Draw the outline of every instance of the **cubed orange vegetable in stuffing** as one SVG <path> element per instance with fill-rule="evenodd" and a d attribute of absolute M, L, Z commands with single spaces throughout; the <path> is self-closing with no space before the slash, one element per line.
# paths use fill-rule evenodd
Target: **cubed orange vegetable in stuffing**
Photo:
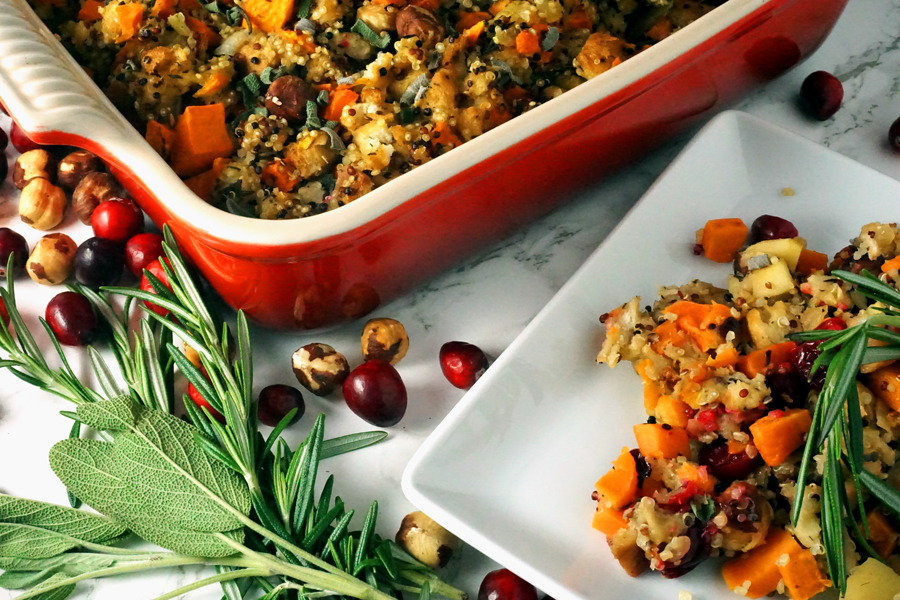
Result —
<path fill-rule="evenodd" d="M 748 231 L 747 227 L 740 219 L 734 218 L 716 219 L 708 221 L 704 227 L 700 244 L 703 248 L 704 255 L 712 261 L 720 263 L 728 263 L 733 261 L 743 245 Z"/>
<path fill-rule="evenodd" d="M 866 379 L 869 388 L 875 396 L 881 400 L 890 407 L 893 411 L 900 411 L 900 363 L 893 363 L 876 370 L 869 374 Z"/>
<path fill-rule="evenodd" d="M 807 249 L 803 249 L 800 254 L 795 271 L 803 275 L 808 276 L 817 271 L 824 271 L 827 269 L 829 260 L 826 254 Z"/>
<path fill-rule="evenodd" d="M 622 509 L 636 500 L 638 487 L 638 477 L 635 459 L 627 447 L 622 449 L 620 456 L 612 463 L 613 467 L 595 483 L 595 487 L 599 494 L 615 509 Z"/>
<path fill-rule="evenodd" d="M 151 16 L 157 16 L 163 19 L 166 19 L 177 11 L 178 1 L 176 0 L 155 0 L 151 9 Z"/>
<path fill-rule="evenodd" d="M 439 144 L 445 149 L 454 148 L 462 144 L 461 140 L 459 138 L 447 123 L 442 121 L 435 125 L 430 135 L 432 144 L 435 145 Z"/>
<path fill-rule="evenodd" d="M 738 588 L 745 590 L 744 596 L 753 599 L 762 597 L 775 592 L 782 577 L 781 571 L 776 563 L 785 555 L 790 556 L 802 549 L 791 534 L 778 527 L 773 526 L 769 530 L 764 544 L 758 546 L 736 558 L 729 561 L 722 567 L 722 574 L 726 584 L 732 591 Z"/>
<path fill-rule="evenodd" d="M 874 508 L 866 514 L 870 535 L 869 540 L 871 545 L 882 558 L 886 559 L 893 554 L 897 547 L 900 534 L 886 518 L 881 510 Z"/>
<path fill-rule="evenodd" d="M 271 33 L 283 29 L 290 19 L 295 16 L 295 0 L 245 0 L 241 5 L 244 11 L 248 15 L 253 28 L 267 33 Z M 244 26 L 248 25 L 245 20 Z"/>
<path fill-rule="evenodd" d="M 519 53 L 526 56 L 530 56 L 537 53 L 541 50 L 540 42 L 538 37 L 535 33 L 525 30 L 518 33 L 516 37 L 516 48 Z"/>
<path fill-rule="evenodd" d="M 777 566 L 791 600 L 809 600 L 831 586 L 830 581 L 824 577 L 819 569 L 814 555 L 807 549 L 798 545 L 791 554 L 787 564 Z"/>
<path fill-rule="evenodd" d="M 203 85 L 198 91 L 192 95 L 196 98 L 200 98 L 213 95 L 225 89 L 231 81 L 231 77 L 222 69 L 219 69 L 212 72 Z"/>
<path fill-rule="evenodd" d="M 716 353 L 715 357 L 711 356 L 706 361 L 707 366 L 714 368 L 724 368 L 731 367 L 737 364 L 740 358 L 740 355 L 734 347 L 728 347 L 721 351 Z"/>
<path fill-rule="evenodd" d="M 495 16 L 501 12 L 504 8 L 510 4 L 511 0 L 498 0 L 493 2 L 488 9 L 491 15 Z"/>
<path fill-rule="evenodd" d="M 216 158 L 230 156 L 233 151 L 233 144 L 226 128 L 224 106 L 219 103 L 207 105 L 187 107 L 182 115 L 178 117 L 175 128 L 176 136 L 170 155 L 170 164 L 177 174 L 183 177 L 196 175 L 210 168 Z"/>
<path fill-rule="evenodd" d="M 457 32 L 461 33 L 479 23 L 491 18 L 491 13 L 478 11 L 470 12 L 463 11 L 459 13 L 459 17 L 457 21 L 456 28 Z"/>
<path fill-rule="evenodd" d="M 151 121 L 147 123 L 145 139 L 153 149 L 165 159 L 169 156 L 172 146 L 175 140 L 175 131 L 172 129 L 156 121 Z"/>
<path fill-rule="evenodd" d="M 656 418 L 659 423 L 666 424 L 677 427 L 685 427 L 688 423 L 689 419 L 693 417 L 694 411 L 689 405 L 682 401 L 667 395 L 661 395 L 658 399 L 655 410 Z"/>
<path fill-rule="evenodd" d="M 323 115 L 326 120 L 336 121 L 340 120 L 343 111 L 345 107 L 355 102 L 360 97 L 357 93 L 349 89 L 338 89 L 332 94 L 329 102 L 324 111 Z"/>
<path fill-rule="evenodd" d="M 787 341 L 781 343 L 770 345 L 760 349 L 755 350 L 746 355 L 741 357 L 737 362 L 736 369 L 752 379 L 758 374 L 766 375 L 771 370 L 780 364 L 789 360 L 789 356 L 792 350 L 796 347 L 796 343 L 791 341 Z"/>
<path fill-rule="evenodd" d="M 292 176 L 296 169 L 292 166 L 279 159 L 268 163 L 262 172 L 261 177 L 262 181 L 268 186 L 275 187 L 285 192 L 293 192 L 301 182 L 301 178 Z"/>
<path fill-rule="evenodd" d="M 683 482 L 690 482 L 694 483 L 699 491 L 705 494 L 712 494 L 717 480 L 708 471 L 707 466 L 700 466 L 691 462 L 685 462 L 677 469 L 677 474 Z"/>
<path fill-rule="evenodd" d="M 898 256 L 886 261 L 881 267 L 881 272 L 886 273 L 892 270 L 900 270 L 900 256 Z"/>
<path fill-rule="evenodd" d="M 466 41 L 466 46 L 471 47 L 475 45 L 483 32 L 484 32 L 485 26 L 483 21 L 479 21 L 469 28 L 464 30 L 463 35 Z"/>
<path fill-rule="evenodd" d="M 144 6 L 139 3 L 127 3 L 116 6 L 115 9 L 120 28 L 120 33 L 115 43 L 120 44 L 130 39 L 137 33 L 141 21 L 143 17 Z"/>
<path fill-rule="evenodd" d="M 754 422 L 750 427 L 753 442 L 765 463 L 770 466 L 779 466 L 796 450 L 804 443 L 804 439 L 811 426 L 811 416 L 808 410 L 799 408 L 784 411 L 776 415 L 770 414 Z"/>
<path fill-rule="evenodd" d="M 89 23 L 101 19 L 101 15 L 99 9 L 105 5 L 97 0 L 86 0 L 79 11 L 77 18 L 80 22 Z"/>
<path fill-rule="evenodd" d="M 703 352 L 716 348 L 725 342 L 720 328 L 723 323 L 732 317 L 731 309 L 726 305 L 714 303 L 710 304 L 702 304 L 686 301 L 678 301 L 664 309 L 664 313 L 676 315 L 675 321 L 666 320 L 655 329 L 658 339 L 652 346 L 656 351 L 661 353 L 665 346 L 670 344 L 678 346 L 682 346 L 685 340 L 684 335 L 691 339 Z"/>
<path fill-rule="evenodd" d="M 633 428 L 639 449 L 642 455 L 648 458 L 656 458 L 671 459 L 680 456 L 690 456 L 691 452 L 688 435 L 684 428 L 670 426 L 656 423 L 654 424 L 644 423 L 633 426 Z"/>
<path fill-rule="evenodd" d="M 608 506 L 605 506 L 603 501 L 600 501 L 593 516 L 592 523 L 592 527 L 603 533 L 608 537 L 612 537 L 621 529 L 627 528 L 628 523 L 624 516 L 624 511 L 614 509 Z"/>
<path fill-rule="evenodd" d="M 432 12 L 436 12 L 440 6 L 440 0 L 410 0 L 410 4 L 426 9 Z"/>
<path fill-rule="evenodd" d="M 570 14 L 563 18 L 563 27 L 565 31 L 569 31 L 581 29 L 593 29 L 593 23 L 586 10 L 582 4 L 577 4 L 572 10 Z"/>
<path fill-rule="evenodd" d="M 194 192 L 199 197 L 207 201 L 211 199 L 217 180 L 221 173 L 230 161 L 228 158 L 217 158 L 213 163 L 213 168 L 185 180 L 186 186 Z"/>

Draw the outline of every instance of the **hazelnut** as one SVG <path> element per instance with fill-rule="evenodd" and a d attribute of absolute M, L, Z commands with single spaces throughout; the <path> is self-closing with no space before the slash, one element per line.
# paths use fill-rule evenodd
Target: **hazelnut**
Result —
<path fill-rule="evenodd" d="M 62 221 L 67 203 L 64 191 L 44 178 L 37 178 L 31 180 L 22 190 L 19 205 L 19 215 L 23 222 L 38 230 L 49 230 L 55 227 Z"/>
<path fill-rule="evenodd" d="M 67 235 L 63 233 L 52 233 L 41 238 L 34 247 L 26 265 L 26 270 L 31 278 L 36 282 L 43 285 L 54 285 L 62 283 L 70 276 L 73 270 L 77 244 Z"/>
<path fill-rule="evenodd" d="M 432 568 L 442 567 L 446 565 L 454 552 L 460 548 L 461 544 L 459 539 L 421 511 L 415 511 L 405 516 L 395 538 L 396 543 L 405 549 L 413 557 Z"/>
<path fill-rule="evenodd" d="M 361 346 L 363 355 L 366 361 L 375 359 L 385 361 L 393 365 L 399 362 L 406 354 L 409 347 L 409 340 L 404 326 L 398 321 L 388 318 L 376 318 L 368 321 L 364 328 L 361 340 Z"/>
<path fill-rule="evenodd" d="M 102 202 L 123 195 L 123 190 L 116 180 L 109 173 L 91 172 L 84 176 L 75 189 L 72 196 L 73 207 L 80 221 L 87 225 L 91 225 L 91 217 L 96 206 Z"/>
<path fill-rule="evenodd" d="M 58 167 L 57 182 L 61 187 L 70 191 L 74 190 L 86 175 L 90 173 L 103 171 L 103 164 L 97 156 L 87 151 L 79 150 L 66 155 L 60 162 Z"/>
<path fill-rule="evenodd" d="M 34 149 L 21 154 L 18 158 L 15 163 L 13 174 L 13 182 L 17 189 L 21 190 L 33 179 L 38 178 L 42 178 L 51 182 L 55 181 L 56 165 L 57 160 L 44 149 Z"/>
<path fill-rule="evenodd" d="M 349 365 L 346 358 L 329 345 L 321 343 L 314 343 L 303 346 L 292 354 L 292 365 L 294 373 L 298 380 L 303 386 L 317 396 L 326 396 L 342 385 L 349 372 Z"/>
<path fill-rule="evenodd" d="M 271 115 L 282 118 L 293 124 L 305 122 L 307 115 L 307 101 L 315 102 L 317 93 L 304 79 L 295 76 L 285 75 L 274 80 L 267 90 L 265 101 L 265 106 Z"/>
<path fill-rule="evenodd" d="M 432 11 L 419 6 L 407 5 L 398 12 L 396 19 L 396 26 L 397 32 L 400 37 L 416 36 L 427 47 L 431 47 L 444 37 L 444 29 L 439 20 Z"/>

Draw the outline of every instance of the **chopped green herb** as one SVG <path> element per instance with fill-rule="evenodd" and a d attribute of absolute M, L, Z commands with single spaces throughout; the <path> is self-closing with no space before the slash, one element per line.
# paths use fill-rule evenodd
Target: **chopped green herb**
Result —
<path fill-rule="evenodd" d="M 307 101 L 307 117 L 306 126 L 310 129 L 318 129 L 322 127 L 321 121 L 318 116 L 318 107 L 316 103 L 312 101 Z"/>
<path fill-rule="evenodd" d="M 249 109 L 256 106 L 256 101 L 262 90 L 262 83 L 259 77 L 254 73 L 250 73 L 237 84 L 242 93 L 244 105 Z"/>
<path fill-rule="evenodd" d="M 351 28 L 351 31 L 357 33 L 367 40 L 369 43 L 377 48 L 382 49 L 386 48 L 390 42 L 390 36 L 384 31 L 380 36 L 363 21 L 358 19 Z"/>
<path fill-rule="evenodd" d="M 312 0 L 300 0 L 298 4 L 297 14 L 296 15 L 298 20 L 308 19 L 311 13 L 311 8 Z"/>

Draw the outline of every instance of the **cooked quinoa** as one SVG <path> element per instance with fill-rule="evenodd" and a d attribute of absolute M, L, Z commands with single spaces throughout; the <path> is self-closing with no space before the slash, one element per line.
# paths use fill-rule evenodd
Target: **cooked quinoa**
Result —
<path fill-rule="evenodd" d="M 404 173 L 615 66 L 713 9 L 721 1 L 672 0 L 254 0 L 32 0 L 37 11 L 113 102 L 199 195 L 231 212 L 268 219 L 307 217 L 340 207 Z M 190 106 L 222 105 L 226 121 L 216 127 L 221 143 L 186 162 L 182 155 L 194 142 L 176 137 L 204 137 L 179 121 Z"/>
<path fill-rule="evenodd" d="M 754 598 L 780 592 L 796 600 L 805 600 L 830 586 L 821 526 L 823 455 L 814 457 L 814 471 L 802 492 L 805 500 L 796 526 L 791 525 L 790 516 L 808 424 L 824 382 L 824 368 L 812 373 L 819 342 L 793 342 L 789 334 L 820 329 L 842 330 L 884 313 L 850 284 L 830 275 L 831 270 L 874 273 L 891 286 L 900 290 L 900 231 L 896 224 L 870 223 L 829 262 L 827 256 L 807 250 L 802 238 L 775 240 L 741 249 L 724 289 L 696 280 L 683 285 L 660 288 L 658 301 L 644 306 L 639 296 L 601 316 L 607 334 L 597 360 L 614 368 L 621 361 L 630 362 L 643 381 L 647 423 L 635 426 L 638 449 L 624 449 L 611 471 L 597 482 L 595 527 L 606 534 L 613 554 L 629 574 L 636 576 L 649 567 L 669 578 L 685 574 L 710 556 L 728 557 L 722 572 L 726 582 L 737 594 Z M 856 384 L 863 428 L 863 467 L 900 491 L 900 390 L 889 383 L 900 370 L 895 360 L 862 365 Z M 891 568 L 900 574 L 900 522 L 867 491 L 862 499 L 872 533 L 866 544 Z M 847 538 L 848 571 L 865 560 L 872 550 Z M 794 561 L 807 561 L 803 581 L 792 580 Z M 848 472 L 846 486 L 855 506 L 858 500 Z M 781 427 L 780 419 L 796 419 L 797 428 Z M 636 483 L 625 476 L 634 464 Z M 637 487 L 623 492 L 623 481 Z M 792 548 L 782 554 L 765 549 Z M 772 431 L 789 433 L 773 439 Z"/>

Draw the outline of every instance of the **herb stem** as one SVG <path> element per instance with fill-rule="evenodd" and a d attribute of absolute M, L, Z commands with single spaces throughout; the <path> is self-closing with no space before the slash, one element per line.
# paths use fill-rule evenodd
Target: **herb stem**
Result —
<path fill-rule="evenodd" d="M 453 600 L 466 600 L 468 597 L 467 593 L 448 584 L 436 577 L 430 576 L 417 570 L 409 569 L 402 569 L 400 574 L 407 579 L 421 586 L 427 583 L 430 587 L 432 593 L 439 594 Z"/>
<path fill-rule="evenodd" d="M 270 570 L 263 568 L 247 568 L 236 571 L 229 571 L 196 581 L 190 584 L 169 592 L 154 599 L 155 600 L 168 600 L 206 586 L 221 582 L 244 578 L 257 577 L 263 577 L 272 575 Z"/>

